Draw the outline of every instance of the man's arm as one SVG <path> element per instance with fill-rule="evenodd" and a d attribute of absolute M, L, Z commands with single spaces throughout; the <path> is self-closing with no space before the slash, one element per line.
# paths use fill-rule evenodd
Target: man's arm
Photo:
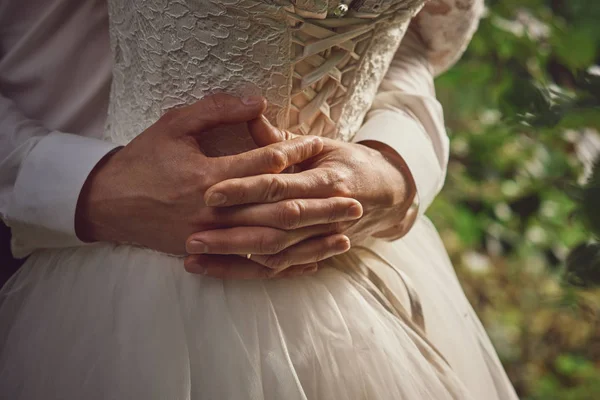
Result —
<path fill-rule="evenodd" d="M 0 219 L 11 228 L 14 237 L 27 238 L 27 244 L 13 239 L 13 252 L 15 257 L 23 257 L 29 254 L 33 248 L 47 248 L 73 246 L 82 244 L 75 234 L 75 210 L 80 191 L 87 177 L 99 160 L 117 145 L 96 139 L 54 131 L 45 127 L 39 122 L 26 117 L 10 99 L 0 94 Z"/>

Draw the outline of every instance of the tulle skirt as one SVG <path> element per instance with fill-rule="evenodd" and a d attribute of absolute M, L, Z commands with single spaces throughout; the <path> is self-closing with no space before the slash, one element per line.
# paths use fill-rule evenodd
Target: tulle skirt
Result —
<path fill-rule="evenodd" d="M 185 273 L 180 258 L 126 245 L 103 244 L 35 252 L 0 292 L 0 397 L 13 400 L 62 399 L 216 399 L 220 400 L 273 399 L 369 399 L 471 399 L 500 400 L 517 398 L 483 329 L 463 294 L 438 235 L 428 221 L 422 218 L 404 239 L 394 242 L 373 241 L 366 252 L 358 249 L 326 263 L 316 275 L 296 278 L 253 281 L 226 281 Z"/>

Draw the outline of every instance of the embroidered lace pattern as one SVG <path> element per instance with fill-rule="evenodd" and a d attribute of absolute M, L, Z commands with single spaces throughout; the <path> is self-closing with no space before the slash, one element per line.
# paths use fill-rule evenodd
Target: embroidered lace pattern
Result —
<path fill-rule="evenodd" d="M 301 133 L 323 135 L 349 140 L 358 129 L 379 85 L 411 19 L 422 4 L 423 0 L 359 0 L 345 16 L 335 17 L 332 12 L 340 1 L 298 0 L 293 3 L 288 0 L 148 0 L 141 2 L 109 1 L 111 40 L 115 59 L 114 74 L 107 130 L 110 140 L 125 144 L 153 123 L 168 109 L 192 103 L 209 93 L 225 92 L 237 95 L 264 95 L 268 101 L 267 117 L 279 126 Z M 227 147 L 229 152 L 241 151 L 251 146 L 245 129 L 238 127 L 220 128 L 209 140 L 212 149 Z"/>

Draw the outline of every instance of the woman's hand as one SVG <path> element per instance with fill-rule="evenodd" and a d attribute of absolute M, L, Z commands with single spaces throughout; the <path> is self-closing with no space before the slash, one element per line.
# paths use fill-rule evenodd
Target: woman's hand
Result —
<path fill-rule="evenodd" d="M 207 129 L 223 123 L 240 123 L 256 118 L 264 111 L 265 101 L 261 97 L 244 102 L 234 96 L 214 95 L 205 98 L 192 105 L 171 111 L 119 151 L 107 157 L 95 169 L 86 181 L 78 202 L 76 223 L 77 233 L 83 240 L 134 243 L 172 254 L 185 254 L 185 239 L 192 233 L 208 229 L 262 225 L 276 229 L 310 226 L 329 222 L 346 221 L 356 217 L 360 206 L 355 200 L 340 198 L 302 202 L 303 212 L 299 217 L 294 210 L 301 205 L 287 201 L 248 206 L 240 206 L 226 210 L 206 207 L 203 200 L 205 190 L 222 180 L 270 172 L 277 173 L 319 153 L 323 146 L 321 139 L 313 137 L 301 138 L 295 141 L 276 143 L 238 155 L 212 158 L 203 154 L 197 140 Z M 242 255 L 248 253 L 247 248 L 241 247 L 228 249 Z M 293 240 L 303 240 L 306 236 L 299 230 Z"/>
<path fill-rule="evenodd" d="M 257 246 L 250 238 L 242 233 L 255 228 L 242 228 L 237 232 L 240 238 L 239 246 L 243 245 L 247 253 L 256 254 L 252 258 L 255 266 L 246 261 L 239 268 L 247 271 L 247 277 L 261 277 L 275 275 L 256 264 L 261 264 L 275 271 L 280 271 L 299 262 L 318 261 L 338 253 L 346 236 L 354 243 L 359 243 L 369 236 L 393 230 L 403 218 L 409 208 L 414 194 L 402 172 L 388 161 L 380 151 L 361 144 L 347 143 L 323 138 L 324 148 L 318 155 L 300 164 L 301 172 L 290 174 L 269 174 L 226 180 L 216 184 L 206 191 L 205 204 L 216 207 L 228 207 L 259 203 L 266 204 L 292 199 L 352 198 L 359 201 L 363 209 L 362 218 L 354 221 L 305 229 L 300 237 L 305 241 L 294 242 L 295 248 L 308 247 L 314 237 L 323 234 L 319 229 L 326 229 L 340 243 L 332 241 L 333 248 L 328 252 L 324 248 L 303 253 L 309 258 L 312 253 L 312 259 L 295 257 L 294 253 L 286 249 L 284 241 L 277 245 L 266 247 Z M 203 265 L 205 274 L 220 277 L 229 277 L 239 259 L 226 259 L 208 254 L 228 254 L 228 248 L 231 244 L 231 230 L 213 230 L 196 233 L 189 238 L 188 244 L 195 240 L 208 244 L 204 252 L 196 252 L 188 245 L 188 252 L 203 255 L 189 257 L 186 263 L 192 271 L 194 265 Z M 294 139 L 296 135 L 275 129 L 264 117 L 249 124 L 250 131 L 259 146 L 277 141 Z"/>

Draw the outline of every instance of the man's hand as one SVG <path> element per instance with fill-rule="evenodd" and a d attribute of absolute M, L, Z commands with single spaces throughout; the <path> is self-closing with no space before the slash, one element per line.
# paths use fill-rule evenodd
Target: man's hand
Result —
<path fill-rule="evenodd" d="M 260 234 L 270 238 L 272 245 L 266 248 L 259 245 L 242 232 L 249 232 L 251 228 L 239 228 L 234 235 L 232 230 L 215 230 L 196 233 L 188 241 L 198 240 L 209 244 L 202 253 L 190 248 L 190 253 L 203 254 L 188 257 L 186 264 L 203 264 L 207 274 L 218 277 L 229 277 L 236 264 L 236 260 L 208 254 L 227 254 L 227 247 L 235 240 L 237 247 L 243 247 L 246 252 L 256 254 L 252 258 L 254 265 L 243 266 L 249 277 L 260 277 L 269 276 L 268 269 L 282 270 L 295 264 L 319 261 L 340 253 L 347 236 L 355 243 L 359 243 L 369 236 L 393 229 L 406 213 L 411 203 L 412 194 L 404 175 L 383 156 L 382 152 L 360 144 L 347 143 L 323 138 L 324 148 L 319 154 L 300 164 L 301 172 L 290 174 L 266 174 L 250 177 L 236 178 L 220 182 L 207 190 L 205 197 L 208 205 L 225 208 L 255 203 L 269 204 L 296 198 L 320 199 L 346 197 L 358 200 L 362 205 L 364 212 L 360 220 L 321 226 L 331 238 L 330 248 L 318 248 L 312 244 L 316 237 L 325 234 L 316 227 L 305 229 L 301 240 L 291 248 L 286 248 L 284 238 L 271 229 L 266 229 Z M 258 145 L 280 141 L 297 140 L 296 136 L 288 132 L 276 130 L 264 117 L 250 122 L 249 129 Z"/>
<path fill-rule="evenodd" d="M 348 210 L 358 205 L 356 201 L 341 198 L 304 202 L 305 213 L 297 219 L 294 202 L 285 201 L 253 206 L 244 205 L 230 210 L 221 210 L 206 206 L 204 199 L 205 191 L 213 185 L 224 180 L 268 173 L 276 174 L 319 153 L 323 149 L 322 139 L 314 137 L 306 137 L 270 145 L 238 155 L 210 158 L 203 154 L 197 140 L 203 132 L 220 124 L 233 124 L 253 120 L 265 110 L 265 101 L 261 98 L 242 99 L 220 94 L 206 97 L 192 105 L 167 112 L 162 118 L 119 151 L 108 156 L 98 164 L 84 185 L 77 207 L 76 230 L 83 241 L 107 241 L 139 244 L 153 249 L 173 254 L 185 254 L 185 241 L 190 234 L 208 229 L 261 225 L 282 229 L 291 224 L 297 227 L 351 219 Z M 242 246 L 236 248 L 232 245 L 228 250 L 240 255 L 248 249 Z"/>

